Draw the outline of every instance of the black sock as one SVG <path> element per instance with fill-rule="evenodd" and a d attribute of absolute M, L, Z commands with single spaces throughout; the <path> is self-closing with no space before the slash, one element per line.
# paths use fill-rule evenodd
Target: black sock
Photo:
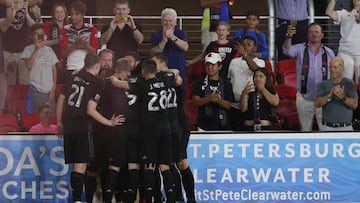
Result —
<path fill-rule="evenodd" d="M 153 188 L 154 202 L 161 202 L 162 198 L 161 187 L 161 178 L 160 171 L 157 167 L 154 172 L 154 184 Z"/>
<path fill-rule="evenodd" d="M 117 185 L 118 176 L 118 172 L 114 170 L 108 169 L 107 172 L 106 179 L 104 187 L 105 192 L 104 190 L 103 192 L 104 200 L 102 200 L 106 203 L 110 203 L 112 202 L 113 192 L 115 189 Z"/>
<path fill-rule="evenodd" d="M 139 175 L 139 170 L 137 169 L 133 169 L 128 171 L 128 186 L 127 195 L 128 201 L 126 202 L 133 203 L 134 203 L 136 199 L 136 196 L 137 190 L 139 187 L 140 182 Z"/>
<path fill-rule="evenodd" d="M 73 201 L 81 201 L 81 198 L 83 190 L 84 178 L 84 174 L 83 174 L 76 172 L 73 171 L 71 174 L 71 181 L 72 191 Z"/>
<path fill-rule="evenodd" d="M 155 180 L 154 175 L 154 171 L 145 169 L 143 173 L 143 178 L 142 182 L 143 190 L 143 195 L 147 203 L 151 203 L 152 202 L 153 190 Z"/>
<path fill-rule="evenodd" d="M 97 184 L 96 180 L 96 176 L 92 176 L 86 175 L 85 178 L 85 187 L 86 197 L 87 203 L 92 203 L 93 201 L 92 202 L 94 194 L 94 193 L 96 189 Z"/>
<path fill-rule="evenodd" d="M 100 175 L 100 180 L 102 195 L 102 199 L 104 199 L 104 194 L 106 182 L 107 169 L 106 168 L 102 170 L 101 171 L 100 173 L 99 177 Z"/>
<path fill-rule="evenodd" d="M 118 180 L 116 190 L 116 200 L 119 202 L 127 202 L 127 187 L 128 175 L 128 171 L 127 166 L 122 166 L 120 169 L 118 177 Z"/>
<path fill-rule="evenodd" d="M 162 171 L 162 172 L 164 187 L 167 199 L 166 203 L 175 203 L 174 192 L 172 185 L 173 187 L 172 175 L 170 171 L 171 170 L 164 170 L 166 171 Z"/>
<path fill-rule="evenodd" d="M 183 195 L 182 195 L 181 178 L 180 174 L 178 170 L 174 164 L 172 164 L 170 168 L 173 182 L 173 186 L 175 198 L 176 201 L 184 201 Z"/>
<path fill-rule="evenodd" d="M 195 198 L 194 189 L 195 191 L 194 184 L 194 179 L 191 169 L 190 171 L 190 167 L 189 167 L 184 170 L 181 170 L 180 172 L 182 176 L 182 180 L 185 192 L 186 192 L 186 196 L 188 200 L 189 203 L 191 203 L 195 202 Z"/>

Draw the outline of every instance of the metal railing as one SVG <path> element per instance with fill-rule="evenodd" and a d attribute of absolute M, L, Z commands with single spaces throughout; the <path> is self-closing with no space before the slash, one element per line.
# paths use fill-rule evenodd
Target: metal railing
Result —
<path fill-rule="evenodd" d="M 267 27 L 267 40 L 269 48 L 269 54 L 268 59 L 274 68 L 276 56 L 275 35 L 275 4 L 271 3 L 275 0 L 268 0 L 269 10 L 269 16 L 260 16 L 261 21 L 259 26 L 263 27 Z M 314 22 L 315 20 L 319 20 L 323 22 L 321 26 L 325 27 L 325 37 L 324 39 L 325 45 L 328 45 L 333 48 L 335 52 L 337 51 L 339 30 L 336 25 L 334 25 L 332 21 L 330 21 L 328 16 L 314 16 L 314 11 L 309 11 L 310 14 L 309 18 L 309 22 Z M 185 21 L 197 20 L 201 20 L 203 16 L 178 16 L 178 25 L 180 29 L 183 29 L 185 25 Z M 113 18 L 113 16 L 85 16 L 85 18 L 89 23 L 97 25 L 95 21 L 102 20 L 109 20 Z M 154 24 L 160 24 L 161 16 L 133 16 L 134 19 L 141 20 L 154 20 Z M 246 19 L 246 16 L 233 16 L 233 20 L 242 20 Z M 313 3 L 309 3 L 310 10 L 313 10 Z M 43 16 L 43 19 L 50 19 L 52 16 Z M 199 38 L 200 40 L 200 30 L 201 24 L 198 25 Z M 329 27 L 336 28 L 334 29 L 326 29 Z M 331 31 L 331 36 L 327 33 Z M 197 24 L 193 24 L 191 25 L 197 26 Z M 266 34 L 266 30 L 261 30 L 264 31 Z M 307 1 L 312 2 L 312 0 Z"/>

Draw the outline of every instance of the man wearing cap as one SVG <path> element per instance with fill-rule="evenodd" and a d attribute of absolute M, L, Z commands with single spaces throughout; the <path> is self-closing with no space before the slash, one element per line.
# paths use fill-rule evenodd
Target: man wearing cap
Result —
<path fill-rule="evenodd" d="M 198 129 L 207 131 L 214 130 L 230 130 L 229 121 L 228 111 L 231 107 L 231 104 L 234 100 L 234 96 L 232 91 L 232 87 L 231 83 L 226 80 L 221 79 L 219 72 L 221 68 L 221 56 L 217 53 L 211 52 L 205 56 L 205 67 L 206 75 L 204 79 L 201 79 L 195 82 L 192 87 L 192 102 L 194 106 L 199 108 Z"/>
<path fill-rule="evenodd" d="M 241 125 L 243 122 L 242 117 L 242 113 L 239 108 L 240 97 L 242 93 L 245 88 L 248 81 L 253 81 L 253 74 L 256 69 L 265 67 L 265 63 L 264 60 L 260 59 L 255 56 L 256 48 L 256 41 L 254 37 L 246 36 L 242 38 L 235 38 L 235 46 L 237 51 L 240 56 L 239 58 L 234 58 L 230 63 L 227 77 L 230 81 L 232 85 L 232 89 L 234 96 L 234 101 L 231 105 L 230 118 L 230 122 L 232 130 L 237 130 L 241 129 Z"/>
<path fill-rule="evenodd" d="M 315 107 L 322 108 L 323 118 L 322 116 L 323 131 L 353 131 L 352 122 L 353 110 L 357 108 L 358 102 L 358 97 L 354 83 L 352 80 L 343 77 L 344 65 L 344 60 L 340 57 L 333 57 L 330 62 L 330 69 L 331 79 L 323 81 L 319 84 L 319 88 L 317 92 L 317 97 L 315 100 Z"/>

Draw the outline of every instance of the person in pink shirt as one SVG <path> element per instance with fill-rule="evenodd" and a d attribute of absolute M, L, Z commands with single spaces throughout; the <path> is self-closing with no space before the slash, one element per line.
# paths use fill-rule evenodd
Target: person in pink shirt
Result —
<path fill-rule="evenodd" d="M 35 134 L 55 134 L 57 131 L 57 126 L 53 124 L 51 124 L 52 112 L 51 108 L 51 104 L 47 102 L 43 103 L 45 104 L 40 105 L 39 109 L 38 109 L 41 121 L 37 124 L 31 127 L 29 131 L 30 133 Z"/>

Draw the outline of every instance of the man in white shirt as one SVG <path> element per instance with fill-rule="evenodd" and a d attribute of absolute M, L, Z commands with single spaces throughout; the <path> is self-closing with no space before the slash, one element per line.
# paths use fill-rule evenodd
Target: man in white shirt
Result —
<path fill-rule="evenodd" d="M 236 48 L 241 57 L 233 59 L 230 63 L 228 73 L 228 77 L 232 85 L 235 101 L 231 106 L 232 106 L 230 117 L 231 126 L 233 130 L 240 130 L 240 126 L 242 122 L 241 113 L 239 109 L 239 105 L 240 97 L 248 81 L 253 81 L 253 74 L 256 69 L 265 67 L 265 63 L 264 60 L 257 58 L 254 54 L 256 50 L 256 40 L 252 37 L 247 36 L 241 39 L 236 37 L 235 42 Z"/>

